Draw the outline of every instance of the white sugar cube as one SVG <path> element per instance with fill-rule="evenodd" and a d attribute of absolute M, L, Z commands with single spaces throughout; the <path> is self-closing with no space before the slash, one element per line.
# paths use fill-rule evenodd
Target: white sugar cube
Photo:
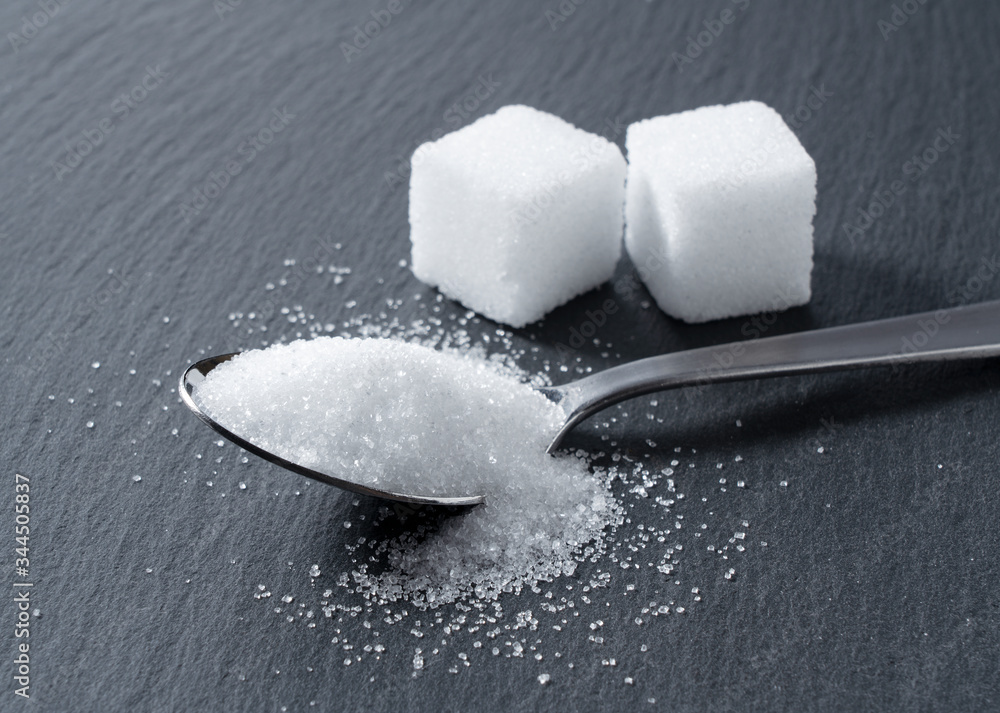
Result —
<path fill-rule="evenodd" d="M 637 122 L 628 128 L 626 144 L 629 161 L 626 210 L 626 248 L 640 275 L 662 311 L 691 323 L 760 312 L 781 310 L 810 301 L 816 185 L 816 165 L 776 111 L 757 101 L 723 106 L 713 106 Z"/>
<path fill-rule="evenodd" d="M 491 319 L 518 327 L 542 318 L 548 311 L 610 279 L 620 255 L 622 242 L 625 162 L 617 146 L 598 135 L 585 132 L 555 116 L 524 106 L 508 106 L 465 127 L 417 148 L 411 164 L 409 216 L 411 231 L 413 272 L 421 280 Z"/>

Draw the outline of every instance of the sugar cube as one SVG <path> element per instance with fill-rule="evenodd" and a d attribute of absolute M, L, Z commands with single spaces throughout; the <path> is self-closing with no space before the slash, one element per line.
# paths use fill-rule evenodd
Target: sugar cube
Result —
<path fill-rule="evenodd" d="M 557 117 L 529 107 L 516 105 L 505 107 L 416 150 L 412 162 L 409 203 L 413 272 L 418 278 L 487 317 L 517 327 L 539 320 L 550 310 L 610 279 L 621 253 L 626 162 L 617 146 L 600 136 L 583 131 Z"/>
<path fill-rule="evenodd" d="M 783 310 L 810 300 L 816 185 L 816 165 L 778 113 L 761 102 L 751 101 L 724 106 L 712 106 L 633 123 L 628 129 L 626 143 L 629 164 L 626 197 L 626 249 L 646 285 L 662 311 L 691 323 L 760 312 Z"/>

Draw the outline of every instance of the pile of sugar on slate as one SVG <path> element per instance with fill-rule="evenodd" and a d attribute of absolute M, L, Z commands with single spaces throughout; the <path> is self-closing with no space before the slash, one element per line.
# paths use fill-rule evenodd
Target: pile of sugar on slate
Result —
<path fill-rule="evenodd" d="M 761 558 L 772 546 L 754 535 L 753 511 L 795 489 L 800 463 L 763 475 L 737 452 L 722 444 L 706 455 L 682 444 L 658 443 L 678 411 L 671 401 L 657 396 L 610 409 L 577 427 L 603 445 L 587 454 L 594 482 L 611 495 L 606 528 L 571 558 L 549 561 L 549 568 L 518 568 L 520 578 L 497 590 L 481 586 L 459 591 L 440 572 L 414 577 L 443 521 L 477 530 L 461 516 L 439 518 L 425 509 L 377 505 L 344 491 L 334 497 L 346 510 L 342 541 L 332 551 L 310 549 L 296 558 L 253 565 L 257 581 L 246 594 L 277 623 L 322 638 L 338 652 L 345 674 L 376 682 L 392 681 L 399 676 L 458 675 L 500 658 L 518 662 L 524 676 L 544 686 L 574 685 L 600 677 L 611 690 L 629 691 L 652 709 L 658 698 L 643 670 L 652 664 L 657 641 L 696 622 L 707 602 L 721 600 L 751 556 Z M 359 303 L 357 281 L 340 244 L 325 240 L 327 259 L 319 266 L 287 258 L 242 311 L 230 313 L 228 345 L 249 349 L 329 337 L 398 341 L 400 345 L 415 344 L 490 365 L 500 377 L 545 386 L 557 372 L 559 382 L 581 377 L 622 360 L 613 343 L 597 337 L 590 352 L 550 359 L 532 339 L 491 323 L 426 288 L 376 302 Z M 219 438 L 210 452 L 196 452 L 179 485 L 213 497 L 259 504 L 301 495 L 304 508 L 328 501 L 335 490 L 292 474 L 270 473 L 240 449 Z M 409 264 L 401 258 L 374 280 L 377 285 L 398 280 Z M 631 309 L 651 309 L 640 294 L 630 295 L 614 287 Z M 803 454 L 804 463 L 830 458 L 830 444 Z M 239 678 L 286 674 L 247 666 Z M 305 305 L 304 294 L 322 295 L 322 307 Z M 165 419 L 182 407 L 171 390 L 173 405 L 163 407 Z M 174 435 L 198 439 L 199 429 L 194 426 Z M 320 661 L 302 660 L 304 671 L 319 671 Z M 247 567 L 244 558 L 234 557 L 232 567 Z M 204 356 L 222 350 L 205 347 Z"/>
<path fill-rule="evenodd" d="M 468 352 L 437 350 L 396 340 L 322 337 L 246 352 L 214 369 L 194 393 L 204 409 L 224 426 L 262 448 L 301 465 L 379 490 L 425 496 L 484 495 L 486 504 L 452 519 L 427 539 L 398 549 L 398 567 L 371 584 L 384 599 L 404 596 L 419 603 L 446 603 L 472 594 L 494 598 L 504 591 L 574 571 L 577 557 L 599 550 L 604 530 L 618 518 L 618 509 L 605 484 L 578 455 L 549 456 L 545 449 L 564 419 L 560 408 L 528 385 L 520 382 L 510 368 Z"/>

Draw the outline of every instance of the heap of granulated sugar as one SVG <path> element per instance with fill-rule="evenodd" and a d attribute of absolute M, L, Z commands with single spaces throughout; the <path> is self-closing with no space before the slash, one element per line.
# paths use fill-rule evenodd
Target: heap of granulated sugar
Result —
<path fill-rule="evenodd" d="M 222 425 L 257 445 L 293 462 L 374 488 L 416 495 L 485 495 L 485 504 L 452 518 L 421 541 L 409 536 L 388 544 L 392 570 L 369 578 L 362 585 L 384 599 L 408 598 L 431 606 L 469 595 L 491 598 L 531 582 L 573 572 L 578 558 L 597 552 L 606 526 L 619 521 L 619 508 L 607 487 L 582 458 L 569 455 L 553 457 L 544 452 L 564 417 L 559 407 L 518 379 L 512 369 L 474 354 L 444 351 L 394 340 L 320 337 L 243 353 L 213 370 L 194 393 L 201 406 Z"/>

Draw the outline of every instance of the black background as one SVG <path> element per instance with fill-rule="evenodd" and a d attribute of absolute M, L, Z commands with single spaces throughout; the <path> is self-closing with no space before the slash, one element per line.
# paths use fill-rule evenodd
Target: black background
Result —
<path fill-rule="evenodd" d="M 414 641 L 404 626 L 384 627 L 385 656 L 345 667 L 329 621 L 290 624 L 252 596 L 258 583 L 318 600 L 305 573 L 312 562 L 333 575 L 346 569 L 344 522 L 353 497 L 213 446 L 214 437 L 178 404 L 173 389 L 179 370 L 201 355 L 259 345 L 228 318 L 230 312 L 296 305 L 329 323 L 384 309 L 387 299 L 408 298 L 395 315 L 411 320 L 435 294 L 397 264 L 408 257 L 406 159 L 417 144 L 450 125 L 447 112 L 485 77 L 499 85 L 468 120 L 510 103 L 532 104 L 590 131 L 704 105 L 758 99 L 793 118 L 817 87 L 832 95 L 794 128 L 819 169 L 814 298 L 808 306 L 779 315 L 768 335 L 1000 298 L 994 263 L 998 252 L 1000 118 L 1000 12 L 994 3 L 929 0 L 884 38 L 890 2 L 673 1 L 586 2 L 556 22 L 557 2 L 407 2 L 386 28 L 348 62 L 341 47 L 385 3 L 246 0 L 227 8 L 206 0 L 74 0 L 33 31 L 22 26 L 41 5 L 12 0 L 0 8 L 0 341 L 3 351 L 2 527 L 12 583 L 14 473 L 31 477 L 32 653 L 30 702 L 13 695 L 12 664 L 0 664 L 0 710 L 626 710 L 996 710 L 1000 707 L 997 362 L 887 370 L 728 385 L 660 397 L 665 424 L 622 417 L 622 447 L 639 453 L 646 438 L 684 447 L 699 476 L 684 475 L 690 506 L 711 495 L 717 516 L 751 522 L 750 546 L 729 582 L 719 561 L 691 555 L 682 574 L 705 591 L 702 604 L 639 629 L 630 622 L 656 577 L 641 572 L 629 597 L 620 574 L 587 617 L 604 619 L 604 646 L 596 647 L 586 626 L 546 635 L 546 661 L 479 655 L 453 675 L 454 653 L 430 661 L 420 677 L 411 677 Z M 641 291 L 626 298 L 598 335 L 613 348 L 582 347 L 577 366 L 598 368 L 638 357 L 746 337 L 746 318 L 690 327 L 661 315 Z M 272 114 L 285 107 L 295 118 L 201 213 L 185 221 L 180 209 Z M 535 339 L 548 358 L 614 291 L 608 284 L 514 335 L 520 345 Z M 907 188 L 863 234 L 848 237 L 842 227 L 896 179 Z M 690 64 L 671 59 L 727 7 L 736 17 Z M 108 117 L 114 128 L 71 172 L 57 171 L 70 146 Z M 342 285 L 294 266 L 340 242 L 331 261 L 353 269 Z M 943 128 L 959 138 L 918 176 L 903 168 Z M 115 98 L 141 82 L 149 65 L 168 76 L 124 117 Z M 750 488 L 721 495 L 713 466 L 736 455 Z M 5 661 L 13 660 L 15 608 L 9 596 L 0 608 Z M 540 606 L 528 592 L 504 602 L 508 613 Z M 267 338 L 294 337 L 301 327 L 278 318 Z M 497 326 L 482 320 L 469 331 L 491 334 Z M 623 259 L 615 282 L 634 273 Z M 447 302 L 443 315 L 465 311 Z"/>

